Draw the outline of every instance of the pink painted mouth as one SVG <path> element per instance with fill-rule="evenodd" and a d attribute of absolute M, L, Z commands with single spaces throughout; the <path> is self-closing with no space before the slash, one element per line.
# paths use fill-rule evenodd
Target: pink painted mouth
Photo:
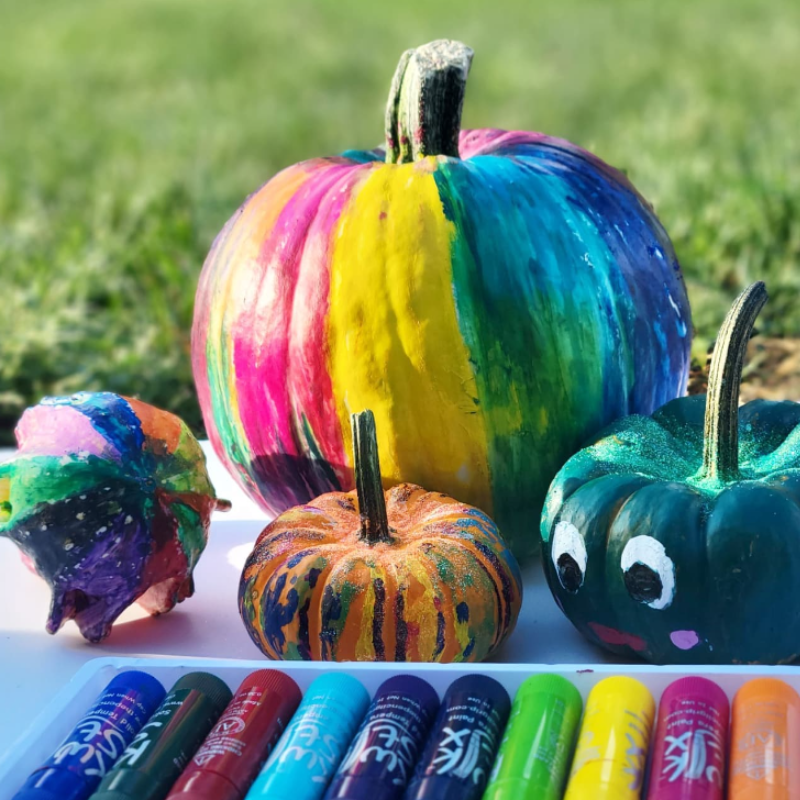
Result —
<path fill-rule="evenodd" d="M 640 637 L 589 621 L 588 625 L 598 638 L 604 642 L 611 645 L 626 645 L 632 648 L 635 652 L 640 652 L 646 649 L 647 643 Z"/>

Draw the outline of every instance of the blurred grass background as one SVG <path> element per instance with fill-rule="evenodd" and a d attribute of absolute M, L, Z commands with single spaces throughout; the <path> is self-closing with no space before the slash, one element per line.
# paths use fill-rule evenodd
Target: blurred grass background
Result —
<path fill-rule="evenodd" d="M 694 312 L 697 354 L 702 356 L 735 293 L 751 279 L 766 279 L 772 296 L 759 328 L 772 336 L 800 336 L 800 4 L 795 0 L 561 0 L 554 4 L 527 0 L 410 0 L 392 5 L 364 0 L 34 0 L 0 0 L 0 444 L 11 444 L 13 426 L 24 407 L 46 394 L 103 389 L 128 393 L 181 414 L 200 433 L 202 427 L 189 368 L 189 333 L 196 278 L 214 236 L 247 194 L 284 166 L 305 158 L 379 143 L 388 83 L 401 50 L 441 36 L 461 39 L 477 50 L 465 104 L 464 125 L 540 130 L 571 139 L 624 170 L 657 209 L 683 264 Z"/>

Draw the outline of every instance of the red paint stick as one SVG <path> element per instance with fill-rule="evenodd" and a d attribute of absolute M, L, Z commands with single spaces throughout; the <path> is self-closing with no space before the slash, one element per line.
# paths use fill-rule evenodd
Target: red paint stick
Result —
<path fill-rule="evenodd" d="M 296 683 L 286 675 L 276 670 L 265 669 L 253 673 L 244 680 L 230 703 L 168 795 L 167 800 L 242 800 L 300 702 L 301 693 Z"/>

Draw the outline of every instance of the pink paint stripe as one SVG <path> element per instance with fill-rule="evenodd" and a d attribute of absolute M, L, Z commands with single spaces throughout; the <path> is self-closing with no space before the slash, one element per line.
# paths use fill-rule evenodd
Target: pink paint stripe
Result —
<path fill-rule="evenodd" d="M 88 454 L 107 459 L 120 460 L 120 453 L 92 424 L 91 420 L 74 407 L 66 406 L 35 406 L 25 411 L 17 426 L 16 431 L 20 454 L 28 456 L 42 455 L 57 456 L 67 456 L 79 454 Z"/>
<path fill-rule="evenodd" d="M 248 301 L 233 326 L 233 359 L 236 389 L 238 393 L 244 437 L 251 442 L 253 453 L 265 455 L 256 466 L 265 484 L 282 487 L 283 498 L 274 498 L 281 505 L 294 503 L 298 494 L 309 494 L 312 488 L 291 484 L 288 479 L 294 466 L 294 474 L 302 484 L 303 472 L 297 459 L 305 458 L 296 436 L 292 403 L 287 383 L 289 364 L 289 342 L 295 289 L 301 261 L 311 225 L 325 196 L 348 172 L 358 168 L 348 161 L 316 160 L 299 166 L 309 170 L 309 178 L 285 206 L 258 257 L 260 276 Z"/>
<path fill-rule="evenodd" d="M 287 390 L 292 401 L 297 436 L 304 450 L 323 453 L 336 475 L 337 484 L 328 486 L 331 490 L 349 487 L 352 481 L 346 460 L 343 437 L 327 361 L 327 316 L 329 311 L 330 269 L 335 232 L 342 214 L 353 194 L 374 169 L 383 164 L 365 164 L 342 173 L 338 181 L 332 185 L 322 199 L 309 229 L 306 244 L 299 263 L 289 336 Z"/>

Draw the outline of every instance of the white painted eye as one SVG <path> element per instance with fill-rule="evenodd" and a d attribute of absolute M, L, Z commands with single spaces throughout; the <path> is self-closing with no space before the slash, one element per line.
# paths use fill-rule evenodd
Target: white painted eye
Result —
<path fill-rule="evenodd" d="M 576 593 L 582 585 L 585 577 L 587 561 L 587 554 L 585 542 L 578 529 L 571 522 L 561 521 L 555 527 L 551 550 L 551 557 L 561 586 L 570 593 Z"/>
<path fill-rule="evenodd" d="M 626 588 L 633 599 L 657 610 L 663 610 L 671 605 L 675 594 L 675 568 L 662 543 L 650 536 L 640 535 L 629 540 L 622 552 L 621 562 Z"/>

